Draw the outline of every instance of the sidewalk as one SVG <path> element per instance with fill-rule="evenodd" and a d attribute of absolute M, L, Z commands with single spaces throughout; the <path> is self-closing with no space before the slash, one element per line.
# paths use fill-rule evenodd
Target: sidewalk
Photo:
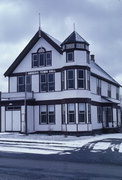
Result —
<path fill-rule="evenodd" d="M 107 151 L 105 150 L 112 148 L 113 153 L 116 149 L 117 149 L 119 153 L 122 153 L 122 133 L 112 134 L 107 134 L 92 136 L 82 136 L 78 137 L 74 136 L 54 135 L 53 135 L 31 134 L 27 135 L 16 133 L 0 133 L 0 151 L 14 152 L 25 153 L 44 154 L 70 154 L 72 150 L 73 151 L 77 151 L 81 149 L 81 148 L 85 146 L 90 150 L 91 146 L 92 147 L 91 151 L 93 152 L 102 151 Z"/>

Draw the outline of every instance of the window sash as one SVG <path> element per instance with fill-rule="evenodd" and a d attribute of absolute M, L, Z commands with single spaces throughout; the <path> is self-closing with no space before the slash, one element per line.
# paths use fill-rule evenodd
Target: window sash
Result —
<path fill-rule="evenodd" d="M 84 89 L 85 89 L 85 70 L 81 70 L 81 69 L 77 71 L 77 75 L 78 83 L 77 82 L 78 86 L 78 89 L 81 89 L 79 88 Z"/>
<path fill-rule="evenodd" d="M 54 124 L 55 122 L 55 105 L 41 105 L 40 108 L 40 116 L 39 123 L 42 124 Z"/>
<path fill-rule="evenodd" d="M 32 54 L 32 68 L 37 67 L 47 66 L 51 66 L 52 64 L 52 52 L 51 51 L 43 52 L 38 51 L 37 53 Z"/>
<path fill-rule="evenodd" d="M 103 121 L 103 108 L 101 106 L 97 106 L 97 115 L 98 123 L 102 123 Z"/>
<path fill-rule="evenodd" d="M 75 115 L 76 117 L 75 104 L 68 104 L 67 109 L 68 107 L 68 123 L 75 123 L 76 119 Z"/>
<path fill-rule="evenodd" d="M 42 92 L 46 92 L 47 90 L 47 79 L 46 74 L 40 74 L 40 91 Z"/>
<path fill-rule="evenodd" d="M 75 89 L 75 71 L 73 70 L 67 70 L 67 89 Z M 72 77 L 69 77 L 71 72 L 72 72 Z"/>
<path fill-rule="evenodd" d="M 39 58 L 38 54 L 32 54 L 32 67 L 39 67 Z"/>
<path fill-rule="evenodd" d="M 17 90 L 18 92 L 25 92 L 25 89 L 27 92 L 31 92 L 31 75 L 27 75 L 27 76 L 18 76 L 18 80 L 17 80 Z M 20 82 L 20 79 L 22 79 L 22 82 Z M 25 82 L 25 78 L 26 78 L 26 82 Z M 25 87 L 25 83 L 26 83 L 26 87 Z M 25 88 L 26 88 L 26 89 Z"/>
<path fill-rule="evenodd" d="M 66 62 L 73 62 L 74 60 L 74 52 L 67 52 L 66 55 Z"/>
<path fill-rule="evenodd" d="M 96 79 L 97 87 L 97 94 L 100 95 L 101 95 L 101 80 L 100 79 Z"/>
<path fill-rule="evenodd" d="M 48 76 L 48 91 L 55 91 L 55 74 L 53 73 L 49 73 Z M 52 76 L 52 77 L 51 78 L 51 76 Z"/>
<path fill-rule="evenodd" d="M 65 74 L 63 70 L 61 73 L 61 90 L 64 90 L 65 88 Z"/>
<path fill-rule="evenodd" d="M 45 62 L 46 58 L 45 57 L 45 53 L 40 53 L 39 56 L 39 65 L 41 66 L 45 66 Z"/>
<path fill-rule="evenodd" d="M 52 64 L 52 53 L 50 52 L 46 52 L 46 66 L 51 66 Z"/>
<path fill-rule="evenodd" d="M 87 122 L 86 109 L 86 104 L 84 103 L 79 103 L 78 106 L 78 122 L 80 123 L 84 122 L 85 124 Z"/>

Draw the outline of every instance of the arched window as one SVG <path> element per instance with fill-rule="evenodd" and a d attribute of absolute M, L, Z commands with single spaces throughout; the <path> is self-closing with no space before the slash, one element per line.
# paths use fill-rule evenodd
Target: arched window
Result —
<path fill-rule="evenodd" d="M 52 52 L 50 51 L 46 51 L 46 49 L 44 47 L 40 47 L 37 51 L 37 53 L 33 53 L 32 56 L 32 68 L 37 67 L 47 66 L 51 66 L 52 64 Z"/>

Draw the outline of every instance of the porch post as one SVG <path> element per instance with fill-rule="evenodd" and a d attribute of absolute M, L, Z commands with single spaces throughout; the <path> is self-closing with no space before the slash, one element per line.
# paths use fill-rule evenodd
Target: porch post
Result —
<path fill-rule="evenodd" d="M 25 96 L 24 100 L 25 112 L 25 134 L 28 135 L 27 124 L 27 93 L 26 80 L 27 74 L 25 72 Z"/>

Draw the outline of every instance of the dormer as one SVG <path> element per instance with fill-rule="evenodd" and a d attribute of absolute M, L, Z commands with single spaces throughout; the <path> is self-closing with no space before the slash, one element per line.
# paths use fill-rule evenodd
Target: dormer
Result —
<path fill-rule="evenodd" d="M 63 51 L 74 50 L 84 50 L 89 51 L 89 43 L 85 40 L 75 31 L 73 31 L 63 42 L 61 45 Z"/>

